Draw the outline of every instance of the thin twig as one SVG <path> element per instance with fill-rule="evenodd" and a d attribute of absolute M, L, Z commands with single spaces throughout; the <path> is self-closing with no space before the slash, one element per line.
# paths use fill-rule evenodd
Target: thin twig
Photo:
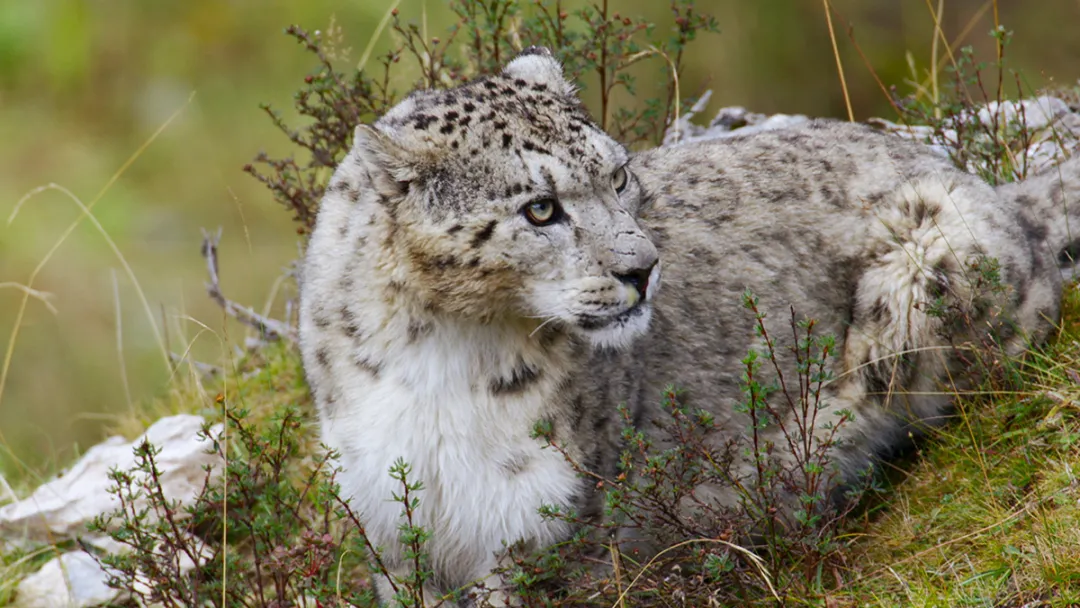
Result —
<path fill-rule="evenodd" d="M 272 341 L 283 339 L 293 342 L 297 340 L 294 330 L 285 323 L 259 314 L 250 308 L 238 304 L 227 299 L 221 289 L 218 268 L 217 246 L 221 236 L 220 229 L 213 235 L 204 229 L 201 253 L 207 262 L 207 268 L 210 280 L 206 285 L 208 295 L 223 309 L 225 313 L 241 322 L 258 330 L 264 339 Z"/>

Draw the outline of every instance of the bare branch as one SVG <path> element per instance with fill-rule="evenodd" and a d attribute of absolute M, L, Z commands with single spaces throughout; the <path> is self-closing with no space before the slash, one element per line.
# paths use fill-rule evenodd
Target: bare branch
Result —
<path fill-rule="evenodd" d="M 284 339 L 290 342 L 296 342 L 297 338 L 294 330 L 288 324 L 259 314 L 250 308 L 238 304 L 227 299 L 221 289 L 218 268 L 217 248 L 221 235 L 220 228 L 214 235 L 204 229 L 201 253 L 207 262 L 207 268 L 210 280 L 206 285 L 208 295 L 230 316 L 245 324 L 258 330 L 263 339 L 270 341 Z"/>

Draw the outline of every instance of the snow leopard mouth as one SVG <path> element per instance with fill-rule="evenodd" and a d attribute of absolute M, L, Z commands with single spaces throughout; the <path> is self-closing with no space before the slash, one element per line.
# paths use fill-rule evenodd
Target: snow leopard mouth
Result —
<path fill-rule="evenodd" d="M 579 316 L 577 323 L 580 328 L 587 331 L 595 331 L 605 329 L 613 329 L 623 325 L 649 311 L 650 305 L 647 301 L 639 301 L 629 308 L 623 311 L 613 315 L 607 316 L 583 315 Z"/>

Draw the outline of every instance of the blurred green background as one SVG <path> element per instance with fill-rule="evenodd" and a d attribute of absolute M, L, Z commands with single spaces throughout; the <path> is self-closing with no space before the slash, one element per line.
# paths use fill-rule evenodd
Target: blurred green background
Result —
<path fill-rule="evenodd" d="M 334 17 L 356 62 L 390 0 L 105 0 L 0 0 L 0 218 L 6 220 L 24 193 L 51 182 L 65 186 L 87 203 L 171 114 L 182 113 L 109 189 L 93 212 L 125 256 L 146 293 L 157 325 L 170 325 L 170 348 L 180 353 L 193 338 L 192 354 L 207 362 L 220 360 L 225 327 L 237 340 L 238 326 L 223 324 L 220 310 L 204 296 L 204 264 L 199 255 L 200 227 L 223 227 L 221 274 L 227 296 L 260 309 L 272 299 L 279 314 L 290 289 L 273 296 L 275 282 L 297 254 L 297 237 L 288 215 L 257 182 L 239 170 L 260 149 L 279 155 L 290 152 L 287 143 L 257 107 L 264 100 L 285 111 L 313 61 L 282 29 L 293 22 L 310 29 L 326 28 Z M 163 393 L 169 377 L 134 287 L 101 235 L 84 221 L 38 276 L 34 287 L 52 294 L 56 315 L 32 299 L 21 325 L 0 407 L 0 471 L 10 479 L 56 468 L 96 441 L 131 405 Z M 742 105 L 756 111 L 846 116 L 822 3 L 817 0 L 707 0 L 697 5 L 718 18 L 722 34 L 702 37 L 691 47 L 681 79 L 684 95 L 713 89 L 708 116 L 721 106 Z M 927 0 L 833 0 L 839 19 L 834 22 L 856 117 L 895 116 L 848 35 L 848 28 L 881 79 L 906 92 L 910 59 L 921 73 L 930 63 L 933 22 Z M 1006 56 L 1031 88 L 1076 84 L 1080 67 L 1080 0 L 999 0 L 997 8 L 1001 22 L 1016 34 Z M 32 272 L 80 210 L 56 191 L 31 198 L 11 226 L 0 225 L 0 283 L 27 283 Z M 973 0 L 945 0 L 941 26 L 951 41 L 963 33 L 982 59 L 993 59 L 993 3 Z M 667 0 L 610 0 L 614 11 L 642 15 L 667 28 Z M 10 286 L 0 289 L 0 357 L 10 338 L 22 292 Z M 443 3 L 429 0 L 424 8 L 433 34 L 450 25 Z M 420 18 L 422 2 L 405 0 L 399 6 L 403 18 Z M 117 342 L 117 305 L 122 332 L 123 368 Z M 392 41 L 384 35 L 377 48 L 387 48 Z"/>

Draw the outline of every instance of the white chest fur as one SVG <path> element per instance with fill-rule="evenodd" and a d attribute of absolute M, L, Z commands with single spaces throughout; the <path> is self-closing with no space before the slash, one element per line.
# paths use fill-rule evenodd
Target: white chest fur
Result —
<path fill-rule="evenodd" d="M 361 347 L 351 344 L 346 348 L 379 350 L 378 374 L 336 363 L 334 373 L 340 393 L 332 415 L 323 415 L 323 439 L 340 452 L 343 466 L 342 486 L 365 521 L 374 542 L 396 553 L 403 506 L 391 498 L 403 489 L 387 472 L 398 458 L 411 465 L 410 479 L 424 484 L 415 521 L 434 533 L 426 549 L 437 567 L 454 573 L 464 581 L 483 576 L 495 563 L 495 557 L 505 546 L 523 540 L 548 545 L 566 533 L 564 525 L 544 520 L 537 511 L 544 504 L 568 505 L 581 483 L 562 455 L 530 436 L 536 422 L 544 416 L 547 402 L 557 383 L 558 370 L 540 367 L 541 351 L 535 343 L 513 344 L 522 334 L 479 325 L 466 328 L 435 326 L 418 339 L 375 335 Z M 545 374 L 523 390 L 504 395 L 490 389 L 491 378 L 509 374 L 525 360 Z M 395 322 L 384 325 L 384 332 L 392 332 Z M 354 357 L 368 357 L 368 352 L 354 352 Z"/>

